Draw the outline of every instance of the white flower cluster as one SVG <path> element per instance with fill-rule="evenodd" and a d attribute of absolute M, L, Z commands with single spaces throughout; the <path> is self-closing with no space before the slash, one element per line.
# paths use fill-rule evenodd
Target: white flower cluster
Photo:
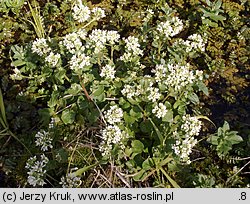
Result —
<path fill-rule="evenodd" d="M 98 20 L 105 17 L 106 16 L 104 10 L 100 8 L 95 8 L 91 11 L 88 6 L 83 5 L 81 0 L 78 0 L 75 4 L 72 9 L 73 11 L 73 18 L 80 23 L 82 23 L 89 20 L 91 17 L 91 12 L 92 12 L 94 20 Z"/>
<path fill-rule="evenodd" d="M 118 144 L 121 149 L 124 149 L 125 147 L 123 143 L 123 140 L 127 138 L 128 138 L 128 134 L 124 131 L 120 129 L 117 125 L 108 125 L 106 128 L 101 131 L 102 139 L 103 140 L 100 145 L 100 152 L 102 152 L 102 156 L 106 156 L 110 155 L 110 153 L 113 147 L 113 144 Z"/>
<path fill-rule="evenodd" d="M 56 53 L 58 54 L 54 54 L 53 52 L 49 52 L 51 53 L 45 58 L 45 61 L 49 63 L 49 65 L 52 65 L 50 66 L 55 67 L 59 61 L 60 57 L 61 58 L 60 54 Z"/>
<path fill-rule="evenodd" d="M 60 42 L 60 44 L 64 45 L 68 51 L 72 54 L 74 54 L 74 53 L 82 48 L 82 43 L 80 37 L 79 39 L 79 35 L 83 35 L 84 33 L 84 31 L 80 31 L 82 32 L 80 33 L 79 34 L 75 32 L 68 34 L 64 36 L 63 41 Z"/>
<path fill-rule="evenodd" d="M 52 143 L 51 145 L 52 141 L 52 138 L 50 137 L 50 133 L 45 131 L 46 130 L 42 130 L 38 132 L 35 136 L 36 140 L 35 142 L 36 146 L 41 146 L 41 150 L 43 151 L 47 151 L 49 147 L 50 148 L 53 148 Z"/>
<path fill-rule="evenodd" d="M 89 7 L 83 5 L 81 0 L 78 0 L 76 4 L 73 7 L 73 18 L 80 23 L 82 23 L 86 21 L 90 18 L 91 11 L 90 11 Z"/>
<path fill-rule="evenodd" d="M 45 168 L 49 160 L 44 154 L 42 154 L 40 160 L 41 161 L 38 161 L 36 156 L 29 158 L 26 164 L 25 168 L 29 170 L 27 174 L 28 174 L 28 183 L 34 187 L 37 186 L 43 186 L 45 183 L 44 179 L 46 171 L 44 168 Z"/>
<path fill-rule="evenodd" d="M 115 72 L 116 74 L 115 67 L 116 66 L 106 65 L 103 67 L 102 67 L 100 75 L 101 77 L 105 77 L 107 79 L 111 79 L 111 80 L 115 78 Z"/>
<path fill-rule="evenodd" d="M 197 80 L 202 80 L 203 78 L 203 72 L 201 71 L 194 71 L 190 70 L 190 64 L 187 63 L 186 65 L 174 64 L 168 63 L 170 64 L 164 65 L 156 65 L 156 68 L 151 72 L 155 73 L 155 78 L 157 82 L 163 84 L 169 88 L 173 88 L 175 91 L 179 91 L 184 87 L 190 84 L 192 84 Z"/>
<path fill-rule="evenodd" d="M 76 53 L 76 54 L 72 56 L 71 60 L 69 62 L 70 66 L 70 70 L 71 69 L 77 72 L 80 70 L 84 69 L 83 68 L 91 65 L 90 61 L 90 57 L 85 55 L 83 52 L 80 52 Z"/>
<path fill-rule="evenodd" d="M 153 108 L 152 113 L 157 115 L 155 116 L 158 118 L 164 118 L 165 117 L 167 113 L 167 109 L 165 105 L 163 103 L 159 103 L 159 105 L 157 105 Z"/>
<path fill-rule="evenodd" d="M 133 99 L 133 97 L 139 97 L 139 96 L 144 98 L 144 100 L 148 100 L 152 102 L 155 102 L 160 99 L 162 95 L 161 94 L 159 88 L 155 87 L 153 87 L 154 83 L 153 82 L 152 77 L 145 75 L 143 80 L 138 82 L 140 83 L 138 84 L 132 84 L 134 85 L 125 84 L 124 87 L 121 92 L 123 95 L 129 99 Z"/>
<path fill-rule="evenodd" d="M 179 156 L 181 161 L 185 163 L 190 164 L 191 162 L 189 156 L 192 151 L 192 148 L 197 144 L 197 140 L 192 137 L 187 137 L 187 138 L 181 141 L 182 140 L 177 140 L 175 144 L 172 147 L 173 151 L 174 149 L 175 154 Z"/>
<path fill-rule="evenodd" d="M 61 179 L 60 185 L 61 184 L 63 188 L 75 188 L 79 186 L 81 182 L 80 177 L 74 175 L 76 174 L 73 173 L 68 173 L 65 178 L 64 175 Z"/>
<path fill-rule="evenodd" d="M 181 126 L 181 130 L 184 134 L 185 135 L 185 139 L 183 140 L 184 139 L 177 140 L 175 144 L 172 147 L 173 151 L 174 149 L 175 154 L 179 156 L 182 162 L 184 162 L 188 164 L 190 163 L 189 155 L 192 151 L 192 148 L 197 144 L 197 140 L 193 137 L 196 136 L 198 136 L 201 129 L 201 121 L 198 120 L 197 117 L 192 117 L 189 115 L 185 115 L 181 118 L 184 122 Z M 176 130 L 174 133 L 175 137 L 178 137 L 179 134 Z"/>
<path fill-rule="evenodd" d="M 94 29 L 89 36 L 89 40 L 90 46 L 94 48 L 94 53 L 100 53 L 105 47 L 106 43 L 110 43 L 108 44 L 113 45 L 120 40 L 120 36 L 117 31 L 110 31 L 106 30 Z"/>
<path fill-rule="evenodd" d="M 42 56 L 50 52 L 51 50 L 47 43 L 46 44 L 46 39 L 42 38 L 39 38 L 35 40 L 32 45 L 32 52 L 36 53 L 40 56 Z"/>
<path fill-rule="evenodd" d="M 98 20 L 105 17 L 106 15 L 105 16 L 105 11 L 102 9 L 97 7 L 92 10 L 93 16 L 96 20 Z"/>
<path fill-rule="evenodd" d="M 193 34 L 186 39 L 188 40 L 178 39 L 173 45 L 174 48 L 178 48 L 184 46 L 185 52 L 190 53 L 188 52 L 196 51 L 200 51 L 204 52 L 205 50 L 206 39 L 200 35 L 198 34 Z"/>
<path fill-rule="evenodd" d="M 183 28 L 183 22 L 177 17 L 171 17 L 170 19 L 164 22 L 162 22 L 158 25 L 157 26 L 156 30 L 160 32 L 160 33 L 164 35 L 164 37 L 169 38 L 174 36 L 181 32 Z"/>
<path fill-rule="evenodd" d="M 140 48 L 139 39 L 133 36 L 129 36 L 126 40 L 125 38 L 124 40 L 126 44 L 125 48 L 126 50 L 127 51 L 123 54 L 124 55 L 120 57 L 120 61 L 121 60 L 125 62 L 131 62 L 134 58 L 135 57 L 140 56 L 138 55 L 143 55 L 143 51 Z"/>
<path fill-rule="evenodd" d="M 106 120 L 108 124 L 101 132 L 102 137 L 102 141 L 100 145 L 100 152 L 101 150 L 103 156 L 107 156 L 111 154 L 110 153 L 113 147 L 113 144 L 118 144 L 121 149 L 124 149 L 125 147 L 123 143 L 124 139 L 128 138 L 128 135 L 126 131 L 120 129 L 118 125 L 122 123 L 123 113 L 122 109 L 120 108 L 116 105 L 112 106 L 111 105 L 110 109 L 104 112 L 104 117 Z"/>
<path fill-rule="evenodd" d="M 108 123 L 113 125 L 113 124 L 122 122 L 123 114 L 123 110 L 116 105 L 114 105 L 110 107 L 110 109 L 104 112 L 105 118 Z"/>
<path fill-rule="evenodd" d="M 201 129 L 201 123 L 202 125 L 201 121 L 198 120 L 197 117 L 192 117 L 189 115 L 184 115 L 182 118 L 183 121 L 185 121 L 185 123 L 181 125 L 182 132 L 183 131 L 184 131 L 186 135 L 193 136 L 198 136 Z"/>

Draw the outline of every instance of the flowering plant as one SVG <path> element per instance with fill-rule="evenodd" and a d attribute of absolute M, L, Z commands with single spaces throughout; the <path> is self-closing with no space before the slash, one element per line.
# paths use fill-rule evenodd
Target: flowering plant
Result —
<path fill-rule="evenodd" d="M 96 8 L 91 9 L 80 1 L 76 1 L 72 6 L 72 16 L 78 25 L 74 31 L 59 38 L 38 38 L 24 47 L 14 47 L 13 65 L 16 65 L 11 76 L 13 80 L 28 79 L 28 87 L 24 95 L 33 95 L 34 100 L 40 100 L 48 105 L 41 113 L 48 112 L 44 121 L 53 121 L 46 124 L 48 131 L 42 130 L 35 134 L 35 143 L 42 152 L 47 152 L 54 147 L 55 140 L 53 128 L 58 127 L 75 126 L 81 128 L 94 126 L 98 128 L 94 136 L 99 143 L 97 147 L 100 154 L 100 160 L 108 162 L 124 168 L 133 175 L 135 180 L 141 180 L 153 174 L 155 170 L 160 171 L 175 188 L 179 186 L 166 171 L 169 164 L 187 165 L 191 163 L 190 155 L 194 146 L 198 143 L 198 138 L 202 125 L 197 107 L 199 103 L 198 92 L 209 93 L 203 81 L 205 77 L 192 60 L 205 51 L 206 37 L 199 33 L 194 33 L 185 40 L 177 36 L 185 29 L 186 21 L 181 19 L 176 12 L 168 7 L 164 8 L 166 15 L 160 18 L 156 26 L 149 25 L 152 15 L 145 16 L 143 27 L 138 34 L 124 37 L 116 30 L 93 29 L 88 31 L 87 29 L 90 24 L 105 17 L 104 9 Z M 28 181 L 31 186 L 42 185 L 45 171 L 36 173 L 36 178 L 33 174 L 34 171 L 28 163 L 36 162 L 36 158 L 31 158 L 27 163 L 27 167 L 30 171 Z M 68 180 L 80 181 L 74 174 L 68 172 L 65 180 L 64 176 L 61 183 L 65 186 L 75 186 Z M 46 158 L 46 162 L 39 164 L 44 168 L 48 162 Z M 16 55 L 19 50 L 23 55 Z"/>

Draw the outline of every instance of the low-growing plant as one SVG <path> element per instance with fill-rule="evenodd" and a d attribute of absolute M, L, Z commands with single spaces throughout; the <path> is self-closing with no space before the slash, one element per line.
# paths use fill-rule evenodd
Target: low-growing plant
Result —
<path fill-rule="evenodd" d="M 29 136 L 29 143 L 32 156 L 26 156 L 24 162 L 19 167 L 27 171 L 26 180 L 21 185 L 38 186 L 88 187 L 105 185 L 114 187 L 124 185 L 128 187 L 140 186 L 173 187 L 186 187 L 183 181 L 187 179 L 191 187 L 220 187 L 239 184 L 242 179 L 234 173 L 224 173 L 229 179 L 228 183 L 216 180 L 223 173 L 217 169 L 219 164 L 211 164 L 212 173 L 204 167 L 212 159 L 202 145 L 206 143 L 207 133 L 201 134 L 204 120 L 211 121 L 202 114 L 199 96 L 208 96 L 209 91 L 206 85 L 209 76 L 204 72 L 214 71 L 210 57 L 206 50 L 211 43 L 210 27 L 215 30 L 224 25 L 225 17 L 222 1 L 201 3 L 194 0 L 193 4 L 197 5 L 195 14 L 181 14 L 163 1 L 153 1 L 151 6 L 138 1 L 132 2 L 121 2 L 114 4 L 104 0 L 99 6 L 106 5 L 107 12 L 93 3 L 77 1 L 65 1 L 58 7 L 53 3 L 46 3 L 44 10 L 29 4 L 32 18 L 32 24 L 38 38 L 24 44 L 12 46 L 10 50 L 13 72 L 9 77 L 14 81 L 21 81 L 27 83 L 17 97 L 30 99 L 33 104 L 39 105 L 40 122 L 36 127 L 36 132 Z M 238 144 L 242 139 L 235 131 L 231 131 L 226 121 L 209 140 L 222 160 L 228 156 L 233 144 Z M 205 155 L 205 163 L 197 164 L 201 158 L 195 154 L 194 150 Z M 139 9 L 133 9 L 133 15 L 127 10 L 134 5 Z M 194 23 L 194 18 L 200 18 L 198 23 Z M 100 177 L 99 169 L 105 175 Z M 111 12 L 116 6 L 115 15 Z M 50 14 L 51 10 L 55 10 L 54 15 Z M 118 25 L 125 19 L 124 25 Z M 110 25 L 104 24 L 112 20 Z M 192 174 L 185 178 L 192 170 Z M 53 22 L 60 26 L 54 26 Z"/>

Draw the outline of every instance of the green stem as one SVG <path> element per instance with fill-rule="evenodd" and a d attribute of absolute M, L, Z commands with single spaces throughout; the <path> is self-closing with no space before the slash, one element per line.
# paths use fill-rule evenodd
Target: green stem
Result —
<path fill-rule="evenodd" d="M 165 175 L 168 180 L 173 186 L 175 188 L 180 188 L 180 187 L 167 173 L 162 167 L 160 167 L 160 171 Z"/>

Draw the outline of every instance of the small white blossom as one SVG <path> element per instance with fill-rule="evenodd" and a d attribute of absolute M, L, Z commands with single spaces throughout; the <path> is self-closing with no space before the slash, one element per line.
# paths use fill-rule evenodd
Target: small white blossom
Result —
<path fill-rule="evenodd" d="M 90 61 L 90 57 L 85 55 L 86 54 L 78 52 L 77 54 L 73 55 L 69 63 L 70 64 L 70 68 L 73 70 L 78 71 L 84 69 L 84 67 L 91 65 Z"/>
<path fill-rule="evenodd" d="M 135 87 L 127 84 L 125 85 L 124 86 L 124 87 L 121 92 L 123 95 L 130 99 L 134 98 L 133 97 L 138 95 L 138 92 L 135 91 Z"/>
<path fill-rule="evenodd" d="M 197 117 L 192 117 L 189 115 L 184 115 L 182 118 L 182 119 L 184 122 L 185 123 L 181 125 L 181 128 L 185 133 L 186 134 L 190 136 L 198 136 L 201 129 L 201 123 L 202 125 L 201 121 L 198 120 Z"/>
<path fill-rule="evenodd" d="M 39 161 L 36 156 L 29 158 L 26 164 L 25 168 L 29 170 L 27 173 L 28 175 L 28 183 L 34 187 L 39 186 L 43 186 L 45 183 L 44 179 L 45 177 L 46 170 L 44 169 L 46 166 L 49 160 L 44 154 L 42 154 Z"/>
<path fill-rule="evenodd" d="M 54 54 L 53 52 L 49 52 L 51 53 L 45 58 L 45 61 L 49 63 L 52 67 L 55 67 L 57 64 L 61 56 L 59 55 L 61 54 Z"/>
<path fill-rule="evenodd" d="M 102 152 L 102 156 L 106 156 L 110 155 L 111 151 L 113 147 L 113 144 L 118 144 L 121 149 L 124 149 L 125 147 L 123 143 L 123 140 L 127 138 L 128 138 L 128 134 L 124 131 L 123 131 L 116 125 L 108 125 L 105 129 L 101 131 L 102 139 L 103 140 L 100 145 L 99 148 L 100 148 L 100 152 Z"/>
<path fill-rule="evenodd" d="M 192 148 L 197 144 L 197 140 L 192 137 L 189 137 L 183 140 L 182 141 L 178 140 L 176 142 L 172 147 L 172 148 L 177 156 L 179 156 L 181 161 L 185 163 L 190 164 L 191 162 L 189 156 L 192 151 Z"/>
<path fill-rule="evenodd" d="M 149 93 L 148 98 L 150 101 L 155 102 L 159 99 L 160 99 L 161 95 L 158 88 L 153 87 L 149 87 L 148 90 Z"/>
<path fill-rule="evenodd" d="M 183 22 L 177 17 L 171 17 L 171 19 L 164 22 L 162 22 L 158 25 L 156 29 L 167 38 L 173 37 L 174 36 L 181 32 L 183 28 Z"/>
<path fill-rule="evenodd" d="M 105 16 L 105 11 L 102 9 L 97 7 L 92 10 L 93 16 L 96 20 L 98 20 L 105 17 L 106 15 Z"/>
<path fill-rule="evenodd" d="M 118 32 L 116 31 L 107 31 L 107 41 L 111 44 L 113 45 L 114 44 L 117 42 L 119 42 L 120 36 Z"/>
<path fill-rule="evenodd" d="M 82 23 L 88 20 L 90 17 L 91 12 L 89 8 L 88 7 L 83 5 L 81 1 L 82 0 L 78 0 L 76 4 L 74 5 L 73 10 L 73 18 L 80 23 Z"/>
<path fill-rule="evenodd" d="M 80 39 L 78 34 L 73 32 L 74 33 L 67 34 L 64 38 L 62 42 L 59 43 L 62 44 L 63 44 L 70 53 L 74 54 L 76 51 L 81 50 L 82 50 L 82 43 Z"/>
<path fill-rule="evenodd" d="M 156 117 L 159 118 L 164 118 L 165 117 L 167 113 L 167 109 L 165 105 L 163 103 L 159 103 L 159 105 L 155 106 L 153 110 L 152 111 L 153 114 L 156 114 Z"/>
<path fill-rule="evenodd" d="M 137 38 L 133 36 L 129 36 L 128 38 L 124 40 L 126 44 L 125 49 L 126 47 L 126 50 L 130 52 L 134 55 L 143 55 L 143 51 L 140 48 L 140 46 L 138 38 Z"/>
<path fill-rule="evenodd" d="M 36 141 L 35 140 L 36 146 L 41 146 L 41 150 L 43 151 L 47 151 L 49 147 L 50 148 L 54 148 L 53 147 L 51 143 L 52 143 L 52 138 L 50 136 L 49 132 L 47 132 L 43 130 L 40 131 L 35 135 Z"/>
<path fill-rule="evenodd" d="M 115 67 L 110 65 L 105 65 L 107 66 L 102 67 L 100 75 L 101 77 L 105 77 L 107 79 L 114 79 L 115 77 L 115 72 L 116 74 Z"/>
<path fill-rule="evenodd" d="M 76 174 L 72 173 L 68 173 L 65 178 L 64 175 L 61 179 L 60 185 L 61 184 L 63 188 L 75 188 L 79 186 L 81 182 L 81 181 L 80 177 L 74 175 Z"/>
<path fill-rule="evenodd" d="M 42 38 L 39 38 L 35 40 L 32 45 L 32 52 L 36 53 L 40 56 L 42 56 L 50 52 L 51 50 L 47 43 L 46 44 L 46 39 Z"/>
<path fill-rule="evenodd" d="M 123 110 L 116 105 L 112 105 L 114 106 L 111 106 L 109 110 L 104 112 L 104 116 L 106 120 L 109 124 L 113 124 L 121 122 L 123 117 Z"/>
<path fill-rule="evenodd" d="M 170 89 L 174 89 L 175 91 L 179 91 L 183 89 L 185 87 L 189 85 L 192 85 L 195 81 L 200 80 L 202 80 L 203 72 L 201 71 L 194 71 L 190 70 L 190 64 L 187 63 L 186 65 L 174 64 L 168 63 L 170 64 L 164 65 L 157 65 L 155 69 L 151 72 L 155 73 L 155 77 L 157 82 L 163 84 L 169 88 Z"/>
<path fill-rule="evenodd" d="M 84 29 L 79 29 L 76 33 L 78 36 L 79 37 L 83 40 L 85 40 L 87 35 L 87 31 Z"/>

